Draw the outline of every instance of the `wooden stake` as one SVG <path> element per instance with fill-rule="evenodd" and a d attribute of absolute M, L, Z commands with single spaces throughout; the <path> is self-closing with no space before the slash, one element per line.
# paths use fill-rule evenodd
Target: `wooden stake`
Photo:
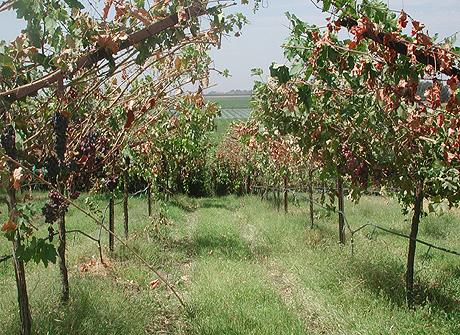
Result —
<path fill-rule="evenodd" d="M 109 202 L 109 249 L 112 253 L 114 250 L 114 196 L 112 192 Z"/>
<path fill-rule="evenodd" d="M 125 157 L 124 160 L 125 165 L 123 173 L 124 189 L 123 207 L 124 215 L 124 231 L 125 239 L 128 239 L 129 231 L 129 215 L 128 211 L 129 211 L 128 207 L 129 197 L 129 169 L 130 161 L 129 157 Z"/>
<path fill-rule="evenodd" d="M 313 190 L 313 170 L 311 169 L 309 169 L 309 179 L 308 184 L 309 202 L 309 206 L 310 222 L 310 226 L 312 230 L 314 227 L 314 217 Z"/>
<path fill-rule="evenodd" d="M 405 280 L 406 278 L 406 298 L 409 309 L 414 307 L 414 268 L 416 249 L 417 237 L 421 214 L 423 207 L 423 200 L 424 196 L 423 187 L 424 184 L 423 181 L 419 181 L 416 186 L 414 204 L 414 211 L 412 219 L 411 229 L 409 243 L 406 273 Z"/>
<path fill-rule="evenodd" d="M 342 176 L 338 175 L 337 180 L 337 195 L 338 199 L 339 215 L 339 243 L 343 245 L 345 244 L 345 228 L 344 207 L 344 202 L 343 185 L 343 181 Z"/>

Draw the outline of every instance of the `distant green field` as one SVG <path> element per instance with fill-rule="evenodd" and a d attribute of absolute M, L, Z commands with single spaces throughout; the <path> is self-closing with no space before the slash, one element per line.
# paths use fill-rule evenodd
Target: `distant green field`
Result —
<path fill-rule="evenodd" d="M 219 103 L 223 109 L 249 109 L 250 107 L 250 96 L 211 96 L 205 98 L 209 101 L 213 101 Z"/>

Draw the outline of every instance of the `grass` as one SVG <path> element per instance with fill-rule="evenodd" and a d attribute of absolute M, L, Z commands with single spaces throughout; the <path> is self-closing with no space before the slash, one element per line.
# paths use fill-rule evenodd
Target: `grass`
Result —
<path fill-rule="evenodd" d="M 149 283 L 156 278 L 119 245 L 110 257 L 110 266 L 106 268 L 90 260 L 98 255 L 94 244 L 79 236 L 71 237 L 68 247 L 72 301 L 64 307 L 58 305 L 59 280 L 57 266 L 27 265 L 28 283 L 36 334 L 343 334 L 460 334 L 460 264 L 455 256 L 433 251 L 427 254 L 427 248 L 419 245 L 417 251 L 417 288 L 419 307 L 414 311 L 407 310 L 404 301 L 404 269 L 407 240 L 367 229 L 355 236 L 355 256 L 350 256 L 350 242 L 344 247 L 338 246 L 336 218 L 318 210 L 316 214 L 317 229 L 309 230 L 307 205 L 291 206 L 289 214 L 278 213 L 273 205 L 254 196 L 193 199 L 178 195 L 167 204 L 165 213 L 167 220 L 158 226 L 158 215 L 152 220 L 146 217 L 146 199 L 137 198 L 130 201 L 131 232 L 130 245 L 169 278 L 182 293 L 188 305 L 188 313 L 182 309 L 163 284 L 152 290 Z M 404 232 L 408 232 L 409 224 L 394 201 L 378 197 L 364 197 L 359 205 L 346 204 L 347 218 L 353 227 L 370 222 Z M 428 216 L 422 220 L 419 238 L 458 250 L 459 214 L 454 211 L 440 217 Z M 12 269 L 9 262 L 0 265 L 0 314 L 2 334 L 16 334 L 18 322 Z M 96 235 L 96 227 L 73 209 L 68 216 L 69 228 L 75 227 Z M 121 231 L 122 214 L 121 208 L 117 208 L 116 226 Z M 5 239 L 0 245 L 2 252 L 8 250 Z M 97 201 L 102 209 L 106 201 L 102 198 Z"/>

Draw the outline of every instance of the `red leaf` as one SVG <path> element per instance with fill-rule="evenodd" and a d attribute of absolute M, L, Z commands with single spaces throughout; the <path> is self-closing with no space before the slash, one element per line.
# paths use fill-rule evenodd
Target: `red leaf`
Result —
<path fill-rule="evenodd" d="M 454 76 L 447 80 L 447 84 L 453 92 L 454 91 L 457 89 L 459 82 L 459 80 L 457 76 L 455 74 Z"/>
<path fill-rule="evenodd" d="M 432 41 L 430 37 L 427 35 L 423 33 L 417 33 L 416 36 L 416 41 L 418 45 L 429 46 L 433 45 L 432 44 Z"/>
<path fill-rule="evenodd" d="M 15 223 L 13 221 L 9 220 L 2 225 L 1 230 L 1 231 L 6 232 L 15 231 L 17 227 Z"/>
<path fill-rule="evenodd" d="M 349 41 L 348 46 L 349 49 L 355 49 L 357 45 L 357 42 L 355 41 Z"/>
<path fill-rule="evenodd" d="M 411 31 L 413 37 L 414 36 L 419 32 L 425 27 L 423 24 L 418 21 L 414 20 L 412 20 L 412 27 L 413 25 L 412 32 Z"/>
<path fill-rule="evenodd" d="M 124 126 L 125 129 L 129 129 L 134 121 L 134 113 L 132 109 L 128 109 L 127 115 L 127 119 Z"/>
<path fill-rule="evenodd" d="M 79 164 L 83 164 L 82 165 L 86 163 L 88 160 L 88 156 L 85 155 L 81 157 L 77 163 Z"/>
<path fill-rule="evenodd" d="M 410 58 L 412 63 L 417 63 L 417 58 L 415 52 L 417 49 L 415 44 L 409 44 L 407 48 L 407 54 Z"/>
<path fill-rule="evenodd" d="M 154 107 L 156 103 L 156 98 L 154 97 L 150 99 L 148 103 L 149 109 Z"/>
<path fill-rule="evenodd" d="M 435 81 L 432 86 L 427 89 L 426 90 L 424 94 L 425 98 L 429 104 L 430 102 L 431 108 L 435 109 L 441 106 L 441 86 L 439 82 Z"/>
<path fill-rule="evenodd" d="M 445 152 L 444 154 L 445 158 L 449 164 L 450 163 L 451 163 L 454 158 L 455 160 L 456 155 L 450 152 Z"/>
<path fill-rule="evenodd" d="M 151 289 L 155 289 L 160 283 L 160 281 L 161 280 L 157 279 L 150 282 L 150 287 Z"/>
<path fill-rule="evenodd" d="M 437 116 L 437 123 L 438 127 L 442 127 L 444 123 L 444 114 L 440 113 Z"/>
<path fill-rule="evenodd" d="M 113 0 L 105 0 L 105 6 L 103 10 L 103 19 L 105 20 L 107 19 L 110 8 L 112 6 Z"/>
<path fill-rule="evenodd" d="M 407 14 L 402 10 L 398 19 L 398 25 L 399 29 L 402 29 L 407 27 L 407 22 L 408 24 L 407 18 Z"/>

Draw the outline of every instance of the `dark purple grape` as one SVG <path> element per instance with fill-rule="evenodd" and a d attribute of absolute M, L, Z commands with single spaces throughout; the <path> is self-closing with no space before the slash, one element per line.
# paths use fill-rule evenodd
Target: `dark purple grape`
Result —
<path fill-rule="evenodd" d="M 55 134 L 55 149 L 58 159 L 63 162 L 66 149 L 67 133 L 68 124 L 68 120 L 61 112 L 55 112 L 53 119 L 53 126 Z"/>
<path fill-rule="evenodd" d="M 15 130 L 13 126 L 11 125 L 7 125 L 3 130 L 3 131 L 1 135 L 1 143 L 7 155 L 14 159 L 16 159 L 17 153 L 15 141 Z"/>
<path fill-rule="evenodd" d="M 54 191 L 50 191 L 48 195 L 48 200 L 42 209 L 42 214 L 44 215 L 46 223 L 52 224 L 57 221 L 59 217 L 63 215 L 68 209 L 68 203 L 58 192 Z"/>

